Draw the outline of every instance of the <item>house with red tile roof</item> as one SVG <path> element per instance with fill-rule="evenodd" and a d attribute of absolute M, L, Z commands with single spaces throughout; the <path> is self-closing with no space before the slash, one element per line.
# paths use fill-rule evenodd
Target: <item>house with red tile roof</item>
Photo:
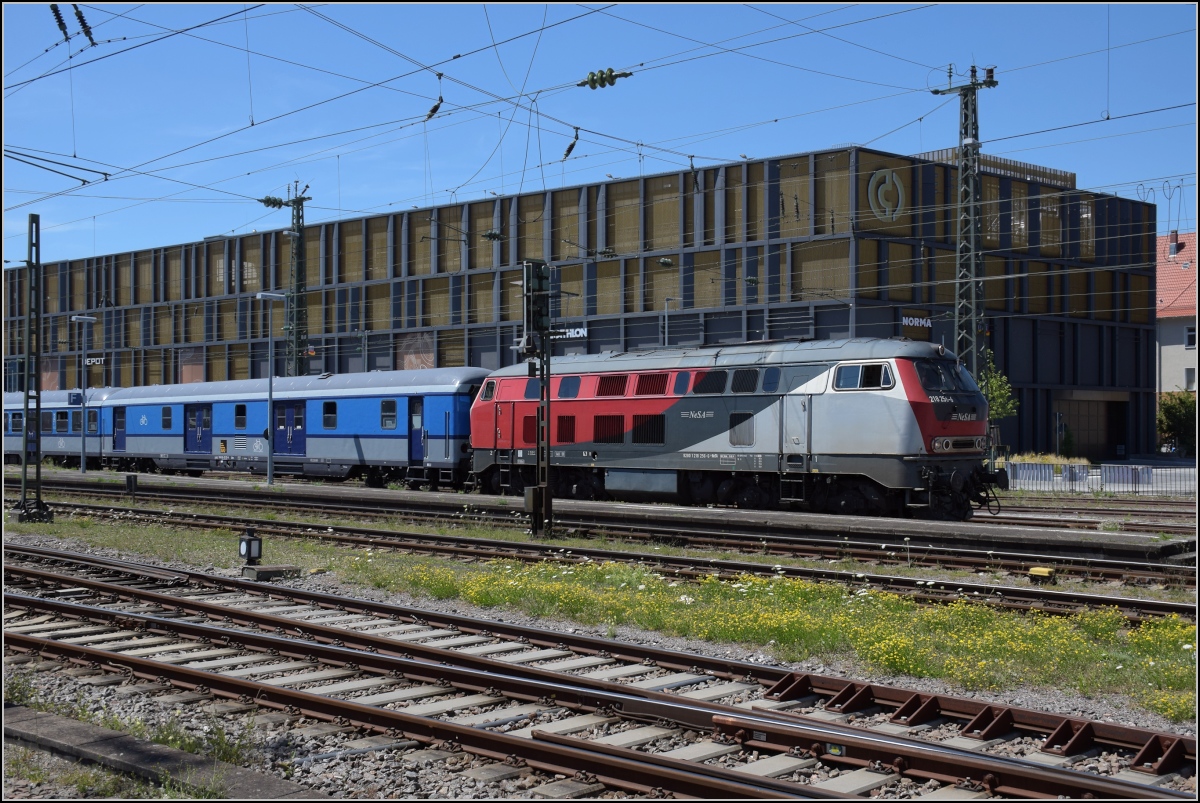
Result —
<path fill-rule="evenodd" d="M 1185 389 L 1196 392 L 1197 354 L 1196 350 L 1197 270 L 1196 233 L 1173 233 L 1157 238 L 1157 273 L 1156 335 L 1158 355 L 1157 390 L 1161 393 Z"/>

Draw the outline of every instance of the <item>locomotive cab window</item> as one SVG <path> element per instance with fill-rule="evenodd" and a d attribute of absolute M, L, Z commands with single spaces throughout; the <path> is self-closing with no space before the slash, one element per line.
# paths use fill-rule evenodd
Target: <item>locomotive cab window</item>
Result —
<path fill-rule="evenodd" d="M 673 391 L 675 395 L 682 396 L 687 394 L 690 378 L 690 372 L 682 371 L 676 374 Z"/>
<path fill-rule="evenodd" d="M 886 364 L 871 364 L 867 365 L 844 365 L 837 368 L 835 375 L 834 387 L 838 390 L 874 389 L 883 389 L 893 387 L 893 382 L 890 369 Z"/>
<path fill-rule="evenodd" d="M 161 425 L 163 430 L 170 430 L 172 426 L 172 409 L 169 407 L 161 407 Z"/>
<path fill-rule="evenodd" d="M 396 400 L 392 399 L 381 400 L 380 407 L 380 423 L 381 429 L 388 430 L 395 430 L 397 427 L 397 405 Z"/>
<path fill-rule="evenodd" d="M 495 396 L 496 382 L 494 381 L 488 381 L 484 386 L 481 397 L 482 401 L 489 401 Z"/>
<path fill-rule="evenodd" d="M 323 417 L 323 429 L 336 429 L 337 425 L 337 402 L 329 401 L 325 401 L 322 409 Z"/>
<path fill-rule="evenodd" d="M 234 426 L 236 430 L 242 430 L 246 429 L 247 423 L 247 405 L 243 404 L 235 404 L 234 413 Z"/>
<path fill-rule="evenodd" d="M 541 383 L 540 379 L 532 378 L 527 380 L 523 397 L 527 400 L 537 400 L 541 398 Z"/>
<path fill-rule="evenodd" d="M 579 392 L 581 381 L 580 376 L 566 376 L 561 378 L 558 388 L 558 398 L 566 399 L 567 398 L 576 398 Z"/>

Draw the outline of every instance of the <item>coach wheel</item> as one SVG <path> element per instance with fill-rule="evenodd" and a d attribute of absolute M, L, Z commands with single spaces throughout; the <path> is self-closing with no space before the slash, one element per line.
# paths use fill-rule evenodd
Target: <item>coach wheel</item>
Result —
<path fill-rule="evenodd" d="M 372 488 L 381 488 L 385 487 L 385 479 L 383 471 L 373 467 L 368 469 L 365 475 L 364 480 L 366 486 Z"/>

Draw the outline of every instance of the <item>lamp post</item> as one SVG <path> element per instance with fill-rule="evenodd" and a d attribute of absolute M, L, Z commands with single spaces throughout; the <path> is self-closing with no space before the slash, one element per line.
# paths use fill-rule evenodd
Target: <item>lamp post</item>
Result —
<path fill-rule="evenodd" d="M 267 427 L 265 432 L 267 443 L 267 485 L 273 485 L 274 462 L 273 457 L 273 442 L 274 438 L 273 419 L 273 390 L 274 354 L 273 304 L 268 306 L 268 336 L 269 340 L 268 373 L 268 390 Z M 271 302 L 287 300 L 285 294 L 266 292 L 260 292 L 255 295 L 258 300 Z"/>
<path fill-rule="evenodd" d="M 81 458 L 80 473 L 86 473 L 86 448 L 87 414 L 86 392 L 87 388 L 86 353 L 86 342 L 84 324 L 94 324 L 97 320 L 95 316 L 79 315 L 72 315 L 69 320 L 80 324 L 81 370 L 81 424 L 80 428 L 81 444 Z"/>
<path fill-rule="evenodd" d="M 671 302 L 677 302 L 677 307 L 681 299 L 673 297 L 666 297 L 664 300 L 664 328 L 663 347 L 669 347 L 669 307 Z"/>

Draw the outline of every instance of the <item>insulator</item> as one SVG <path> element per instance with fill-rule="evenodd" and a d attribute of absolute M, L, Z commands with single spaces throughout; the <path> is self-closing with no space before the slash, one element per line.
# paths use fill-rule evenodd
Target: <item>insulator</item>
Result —
<path fill-rule="evenodd" d="M 427 115 L 426 120 L 427 121 L 433 117 L 438 111 L 443 102 L 443 98 L 439 94 L 439 97 L 437 101 L 430 110 Z"/>
<path fill-rule="evenodd" d="M 69 34 L 62 16 L 57 4 L 51 4 L 50 8 L 57 24 L 57 25 L 62 32 L 65 38 L 69 38 Z"/>

